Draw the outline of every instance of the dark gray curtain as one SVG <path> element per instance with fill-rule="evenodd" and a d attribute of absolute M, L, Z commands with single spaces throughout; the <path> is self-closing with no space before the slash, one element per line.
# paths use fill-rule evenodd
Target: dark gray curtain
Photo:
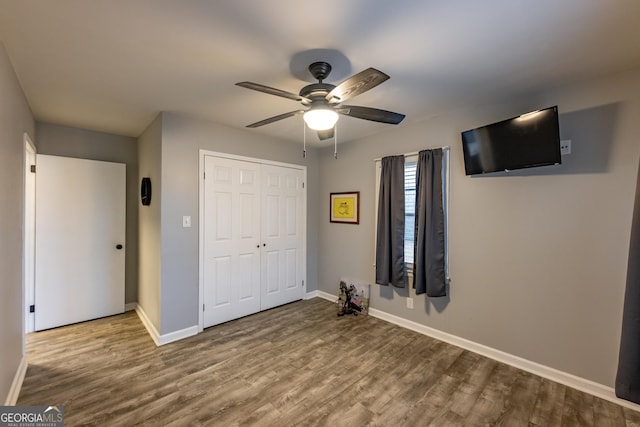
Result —
<path fill-rule="evenodd" d="M 376 284 L 387 285 L 391 284 L 397 287 L 406 287 L 406 276 L 404 254 L 405 197 L 404 192 L 404 156 L 391 156 L 382 158 L 381 163 L 381 173 L 379 195 L 376 252 Z"/>
<path fill-rule="evenodd" d="M 439 297 L 446 296 L 445 259 L 445 232 L 442 187 L 442 165 L 443 153 L 442 148 L 419 151 L 416 175 L 415 231 L 414 286 L 417 294 L 426 293 L 430 297 Z"/>
<path fill-rule="evenodd" d="M 640 174 L 637 180 L 635 200 L 631 233 L 623 316 L 621 340 L 617 375 L 615 385 L 615 393 L 618 397 L 640 404 Z"/>

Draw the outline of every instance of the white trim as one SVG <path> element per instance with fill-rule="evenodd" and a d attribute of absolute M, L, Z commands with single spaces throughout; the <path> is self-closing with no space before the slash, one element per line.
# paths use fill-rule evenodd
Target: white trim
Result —
<path fill-rule="evenodd" d="M 166 334 L 160 335 L 155 327 L 146 314 L 141 306 L 136 303 L 129 303 L 136 305 L 135 310 L 138 316 L 150 335 L 156 346 L 160 346 L 198 334 L 198 326 L 196 325 Z"/>
<path fill-rule="evenodd" d="M 131 311 L 135 311 L 137 309 L 138 305 L 137 301 L 132 303 L 126 303 L 125 306 L 125 312 Z"/>
<path fill-rule="evenodd" d="M 199 265 L 198 280 L 198 287 L 199 291 L 198 296 L 198 304 L 197 308 L 198 314 L 198 333 L 203 332 L 204 328 L 204 244 L 204 190 L 205 157 L 208 152 L 205 150 L 200 149 L 199 152 L 198 179 L 198 207 L 199 211 L 198 218 L 199 223 L 198 230 L 198 261 Z"/>
<path fill-rule="evenodd" d="M 22 385 L 26 374 L 28 365 L 27 360 L 25 356 L 23 356 L 17 370 L 12 383 L 4 405 L 7 406 L 15 406 L 17 402 Z"/>
<path fill-rule="evenodd" d="M 417 323 L 389 313 L 369 307 L 369 315 L 399 326 L 436 339 L 503 363 L 578 390 L 640 412 L 640 405 L 617 397 L 613 388 L 602 384 L 561 371 L 484 345 Z M 317 291 L 317 296 L 335 303 L 335 297 L 327 292 Z"/>
<path fill-rule="evenodd" d="M 30 165 L 27 164 L 27 159 L 30 154 L 33 156 L 33 164 L 36 165 L 36 159 L 37 151 L 32 141 L 27 132 L 24 132 L 23 136 L 24 152 L 23 164 L 24 168 L 23 179 L 23 218 L 22 239 L 23 243 L 22 276 L 22 284 L 23 296 L 22 300 L 23 316 L 23 354 L 25 354 L 25 334 L 30 333 L 35 331 L 35 313 L 31 313 L 29 309 L 30 305 L 35 304 L 35 181 L 29 190 L 27 183 L 30 172 Z M 28 197 L 30 199 L 33 211 L 27 213 L 28 201 Z"/>
<path fill-rule="evenodd" d="M 155 327 L 146 314 L 141 305 L 137 305 L 135 310 L 139 318 L 147 330 L 147 331 L 156 345 L 159 346 L 159 334 Z"/>
<path fill-rule="evenodd" d="M 163 335 L 160 335 L 157 345 L 160 346 L 167 344 L 187 338 L 198 334 L 198 325 L 194 325 L 189 327 Z"/>
<path fill-rule="evenodd" d="M 319 290 L 316 291 L 318 297 L 332 302 L 336 302 L 337 298 L 338 299 L 337 295 L 333 295 L 329 293 Z"/>
<path fill-rule="evenodd" d="M 307 300 L 315 298 L 320 296 L 319 293 L 320 292 L 316 290 L 314 291 L 306 292 L 303 297 L 303 300 Z"/>
<path fill-rule="evenodd" d="M 252 162 L 259 164 L 263 164 L 275 166 L 285 167 L 294 169 L 305 170 L 308 168 L 303 165 L 273 161 L 265 159 L 256 158 L 237 155 L 219 152 L 212 151 L 204 149 L 200 149 L 199 153 L 201 160 L 204 160 L 204 156 L 211 156 L 233 160 Z M 201 170 L 204 172 L 204 169 Z"/>

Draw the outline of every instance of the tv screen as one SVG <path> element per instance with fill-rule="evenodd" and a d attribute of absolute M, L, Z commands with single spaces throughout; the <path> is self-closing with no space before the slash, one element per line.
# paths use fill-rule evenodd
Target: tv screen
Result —
<path fill-rule="evenodd" d="M 557 105 L 475 129 L 462 132 L 462 142 L 466 175 L 472 175 L 557 164 L 561 163 L 559 127 Z"/>

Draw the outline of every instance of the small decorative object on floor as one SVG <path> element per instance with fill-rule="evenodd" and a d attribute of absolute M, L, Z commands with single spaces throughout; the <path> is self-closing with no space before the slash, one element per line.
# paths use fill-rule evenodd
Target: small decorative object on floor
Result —
<path fill-rule="evenodd" d="M 351 314 L 355 315 L 362 314 L 368 314 L 369 302 L 369 293 L 370 285 L 356 285 L 352 284 L 348 285 L 345 281 L 340 281 L 338 298 L 337 302 L 338 310 L 338 316 L 343 316 L 347 314 Z"/>

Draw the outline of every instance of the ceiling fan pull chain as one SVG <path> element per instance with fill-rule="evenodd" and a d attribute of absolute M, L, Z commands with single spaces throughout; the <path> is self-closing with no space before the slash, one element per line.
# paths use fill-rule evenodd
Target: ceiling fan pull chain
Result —
<path fill-rule="evenodd" d="M 334 159 L 337 160 L 337 125 L 335 125 L 334 130 Z"/>
<path fill-rule="evenodd" d="M 306 123 L 303 119 L 303 158 L 306 158 Z"/>

